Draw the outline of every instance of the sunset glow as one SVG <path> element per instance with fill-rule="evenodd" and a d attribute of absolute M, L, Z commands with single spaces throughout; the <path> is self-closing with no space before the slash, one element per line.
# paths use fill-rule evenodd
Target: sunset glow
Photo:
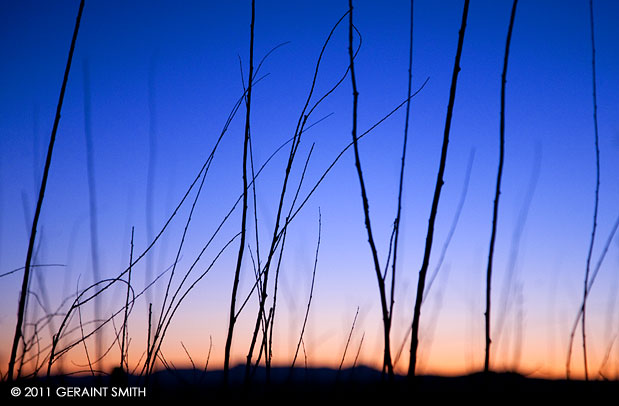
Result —
<path fill-rule="evenodd" d="M 38 228 L 23 333 L 30 342 L 20 373 L 46 375 L 51 344 L 75 298 L 98 279 L 128 278 L 133 227 L 133 261 L 149 250 L 131 269 L 131 303 L 127 323 L 128 368 L 140 373 L 159 323 L 165 332 L 155 369 L 174 368 L 222 369 L 229 322 L 230 300 L 240 240 L 243 148 L 246 108 L 241 98 L 248 83 L 251 1 L 115 1 L 102 2 L 86 1 L 67 88 Z M 505 161 L 494 258 L 491 369 L 544 378 L 565 378 L 570 334 L 581 305 L 588 247 L 591 238 L 596 180 L 589 1 L 520 0 L 514 26 L 506 87 Z M 382 315 L 352 147 L 338 157 L 351 141 L 352 86 L 348 69 L 348 18 L 343 18 L 324 49 L 310 106 L 346 77 L 309 115 L 290 175 L 278 229 L 290 217 L 279 269 L 281 238 L 271 258 L 265 321 L 275 300 L 271 365 L 289 367 L 299 346 L 296 366 L 340 368 L 361 365 L 382 369 L 384 349 Z M 486 272 L 498 159 L 501 71 L 512 1 L 471 0 L 456 95 L 442 195 L 438 208 L 428 279 L 433 275 L 451 231 L 453 235 L 422 308 L 417 374 L 456 376 L 484 370 Z M 261 171 L 248 189 L 247 233 L 235 309 L 240 309 L 232 343 L 231 365 L 245 364 L 259 310 L 255 271 L 267 263 L 291 143 L 270 156 L 293 136 L 303 112 L 320 52 L 331 30 L 348 9 L 348 2 L 257 0 L 256 4 L 254 68 L 265 58 L 253 81 L 251 107 L 251 173 Z M 2 3 L 0 18 L 0 275 L 23 268 L 52 126 L 79 0 L 52 2 L 31 0 Z M 411 322 L 439 160 L 463 1 L 414 1 L 412 90 L 419 92 L 411 101 L 391 336 L 391 355 L 397 375 L 408 373 Z M 358 142 L 380 266 L 386 269 L 396 212 L 407 93 L 410 1 L 355 3 L 355 72 L 359 93 L 358 134 L 381 122 Z M 597 275 L 588 297 L 586 319 L 588 370 L 591 379 L 619 379 L 619 272 L 619 238 L 612 238 L 619 211 L 619 25 L 619 1 L 594 1 L 600 168 L 599 210 L 590 270 Z M 119 364 L 127 282 L 116 282 L 94 299 L 70 311 L 51 373 L 91 373 L 90 368 L 108 373 Z M 6 376 L 15 329 L 23 273 L 22 269 L 0 277 L 0 372 Z M 570 366 L 572 378 L 584 379 L 581 327 L 577 327 Z M 251 361 L 264 363 L 262 328 Z M 301 345 L 299 341 L 309 300 L 315 260 L 316 271 L 310 309 Z M 238 104 L 238 111 L 226 129 L 226 120 Z M 202 187 L 201 167 L 209 167 Z"/>

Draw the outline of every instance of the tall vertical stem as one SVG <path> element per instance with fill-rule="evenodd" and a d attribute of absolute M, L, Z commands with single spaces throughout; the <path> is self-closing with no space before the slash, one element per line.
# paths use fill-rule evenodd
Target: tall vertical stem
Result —
<path fill-rule="evenodd" d="M 387 301 L 385 286 L 385 282 L 378 259 L 378 255 L 372 231 L 369 210 L 369 203 L 366 191 L 360 159 L 358 146 L 357 127 L 358 94 L 354 65 L 353 36 L 353 11 L 352 0 L 349 0 L 349 47 L 350 69 L 353 92 L 353 113 L 352 134 L 356 168 L 360 184 L 366 229 L 368 236 L 368 241 L 372 254 L 374 267 L 376 273 L 380 296 L 383 321 L 384 344 L 383 365 L 383 374 L 386 368 L 390 380 L 393 379 L 393 368 L 390 350 L 390 338 L 391 318 Z"/>
<path fill-rule="evenodd" d="M 595 59 L 594 19 L 593 12 L 593 0 L 589 0 L 590 22 L 591 41 L 592 51 L 592 86 L 593 108 L 594 128 L 596 163 L 596 181 L 593 223 L 591 236 L 586 263 L 582 309 L 582 332 L 583 354 L 585 380 L 589 380 L 588 371 L 586 336 L 586 303 L 588 295 L 588 291 L 590 268 L 591 261 L 597 226 L 599 199 L 600 173 L 600 155 L 598 129 L 597 110 L 596 72 Z"/>
<path fill-rule="evenodd" d="M 28 283 L 30 274 L 31 264 L 38 222 L 41 210 L 47 182 L 56 135 L 61 115 L 62 106 L 70 69 L 85 1 L 81 0 L 77 16 L 70 48 L 58 102 L 56 112 L 55 118 L 52 130 L 39 194 L 31 231 L 24 270 L 24 274 L 20 296 L 15 333 L 10 358 L 7 375 L 8 381 L 12 381 L 15 362 L 20 339 L 22 336 L 22 329 L 24 318 L 26 300 L 28 292 Z"/>
<path fill-rule="evenodd" d="M 517 4 L 518 0 L 514 0 L 511 13 L 505 49 L 501 86 L 500 129 L 500 144 L 499 161 L 493 212 L 492 228 L 490 241 L 486 281 L 486 300 L 485 323 L 485 347 L 484 372 L 488 372 L 490 365 L 490 352 L 491 342 L 490 333 L 491 311 L 491 283 L 493 259 L 498 217 L 498 213 L 501 183 L 504 162 L 505 126 L 505 95 L 506 79 L 510 44 Z"/>
<path fill-rule="evenodd" d="M 394 223 L 394 241 L 391 284 L 389 313 L 392 318 L 393 313 L 395 286 L 397 257 L 400 227 L 403 190 L 403 185 L 409 126 L 410 109 L 412 86 L 412 65 L 413 43 L 413 20 L 414 0 L 411 0 L 410 9 L 410 23 L 409 46 L 408 81 L 406 111 L 401 163 L 400 172 L 397 211 L 396 217 Z"/>
<path fill-rule="evenodd" d="M 451 122 L 455 100 L 457 84 L 457 80 L 460 69 L 460 64 L 469 6 L 469 0 L 465 0 L 464 5 L 457 49 L 451 83 L 450 94 L 447 110 L 442 149 L 439 167 L 433 200 L 430 214 L 423 260 L 419 275 L 412 327 L 411 344 L 408 376 L 413 377 L 415 373 L 419 340 L 419 326 L 421 311 L 421 306 L 423 298 L 425 285 L 425 281 L 429 264 L 434 232 L 434 228 L 440 197 L 441 190 L 444 183 L 443 177 L 445 170 Z"/>
<path fill-rule="evenodd" d="M 254 26 L 255 18 L 255 0 L 252 0 L 252 7 L 250 29 L 250 47 L 249 74 L 246 103 L 245 135 L 244 140 L 243 163 L 243 202 L 240 243 L 235 272 L 230 307 L 229 325 L 225 348 L 224 361 L 224 385 L 228 385 L 230 354 L 234 328 L 236 320 L 236 299 L 245 244 L 247 215 L 248 202 L 247 161 L 250 132 L 250 113 L 253 77 Z"/>

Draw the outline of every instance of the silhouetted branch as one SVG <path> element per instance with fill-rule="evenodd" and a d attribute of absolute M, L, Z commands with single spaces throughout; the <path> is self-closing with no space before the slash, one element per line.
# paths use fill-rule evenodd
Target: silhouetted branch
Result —
<path fill-rule="evenodd" d="M 588 295 L 589 273 L 596 233 L 599 202 L 600 174 L 600 155 L 598 129 L 597 108 L 596 74 L 595 55 L 594 20 L 593 9 L 593 0 L 589 0 L 590 22 L 591 41 L 592 51 L 592 87 L 593 107 L 594 129 L 596 161 L 596 182 L 593 221 L 591 237 L 587 256 L 582 307 L 582 330 L 583 358 L 585 380 L 589 380 L 588 372 L 586 334 L 586 303 Z"/>
<path fill-rule="evenodd" d="M 436 278 L 442 266 L 452 238 L 455 233 L 464 204 L 466 200 L 475 153 L 475 151 L 471 150 L 465 173 L 463 184 L 457 208 L 451 223 L 449 232 L 443 245 L 439 258 L 428 283 L 425 288 L 422 300 L 422 304 L 424 303 L 428 296 Z M 394 369 L 396 368 L 403 352 L 406 344 L 412 331 L 412 322 L 404 337 L 394 360 Z"/>
<path fill-rule="evenodd" d="M 524 227 L 527 221 L 528 214 L 537 183 L 540 173 L 541 158 L 539 150 L 535 154 L 534 162 L 527 190 L 517 221 L 513 234 L 506 275 L 501 294 L 501 306 L 494 335 L 494 340 L 498 346 L 507 317 L 510 308 L 512 284 L 513 283 L 517 259 L 520 245 L 520 241 Z M 495 353 L 498 351 L 495 345 Z"/>
<path fill-rule="evenodd" d="M 460 62 L 468 13 L 469 4 L 469 0 L 465 0 L 464 5 L 461 25 L 451 84 L 443 141 L 441 156 L 429 221 L 423 260 L 419 276 L 415 306 L 412 327 L 412 334 L 408 376 L 413 378 L 415 371 L 419 338 L 419 324 L 421 313 L 421 307 L 425 286 L 425 281 L 430 258 L 434 232 L 434 226 L 437 213 L 441 190 L 444 183 L 443 178 L 446 162 L 451 122 L 455 100 L 458 74 L 460 70 Z"/>
<path fill-rule="evenodd" d="M 360 341 L 359 345 L 352 368 L 354 369 L 357 365 L 357 362 L 361 351 L 364 340 L 365 334 L 365 332 L 364 332 Z"/>
<path fill-rule="evenodd" d="M 301 210 L 307 202 L 339 160 L 350 147 L 354 145 L 352 141 L 346 145 L 332 161 L 330 165 L 325 169 L 320 177 L 306 196 L 299 206 L 290 217 L 291 222 Z M 429 76 L 415 93 L 406 99 L 379 120 L 368 129 L 357 137 L 357 141 L 361 140 L 365 136 L 367 135 L 405 105 L 408 100 L 414 97 L 421 92 L 429 80 Z"/>
<path fill-rule="evenodd" d="M 31 264 L 30 267 L 31 269 L 37 267 L 64 267 L 67 265 L 61 264 Z M 21 270 L 25 269 L 25 267 L 20 267 L 10 271 L 0 274 L 0 278 L 7 276 L 8 276 Z"/>
<path fill-rule="evenodd" d="M 123 369 L 123 360 L 125 360 L 126 370 L 128 372 L 128 361 L 125 355 L 125 342 L 127 335 L 128 311 L 129 300 L 129 296 L 131 288 L 131 265 L 128 274 L 127 289 L 125 305 L 125 310 L 123 322 L 122 333 L 121 357 L 120 368 Z M 132 227 L 131 233 L 130 264 L 131 264 L 133 256 L 134 242 L 134 227 Z"/>
<path fill-rule="evenodd" d="M 207 372 L 210 359 L 212 347 L 212 335 L 209 335 L 209 348 L 208 353 L 203 371 L 201 375 L 199 383 L 201 384 L 206 375 Z"/>
<path fill-rule="evenodd" d="M 173 214 L 174 215 L 200 177 L 202 178 L 199 188 L 193 202 L 190 214 L 189 214 L 177 253 L 177 264 L 183 246 L 186 233 L 192 218 L 192 214 L 202 189 L 207 174 L 218 146 L 237 112 L 246 93 L 245 91 L 235 105 L 228 117 L 220 135 L 207 160 L 196 178 L 188 190 L 183 199 Z M 176 290 L 166 310 L 164 311 L 172 281 L 173 273 L 171 275 L 166 288 L 166 292 L 162 306 L 162 315 L 158 323 L 154 341 L 158 339 L 164 324 L 169 316 L 177 296 L 191 272 L 201 256 L 216 236 L 243 197 L 243 192 L 220 223 L 218 227 L 200 253 L 198 257 L 186 273 Z M 271 159 L 285 144 L 277 149 L 262 166 L 255 176 L 257 177 Z M 149 350 L 145 365 L 150 364 L 153 357 Z M 253 82 L 256 84 L 264 77 L 262 77 Z M 171 220 L 171 217 L 164 227 L 165 228 Z M 255 177 L 251 183 L 255 182 Z M 155 238 L 160 236 L 163 231 Z M 173 271 L 175 270 L 175 265 Z"/>
<path fill-rule="evenodd" d="M 248 197 L 247 166 L 248 147 L 250 135 L 250 122 L 251 100 L 254 70 L 253 64 L 254 44 L 255 4 L 255 0 L 252 0 L 251 7 L 250 40 L 249 75 L 246 102 L 246 108 L 245 131 L 242 167 L 243 193 L 243 200 L 242 213 L 240 242 L 233 283 L 230 308 L 229 323 L 224 356 L 224 368 L 223 372 L 224 386 L 228 385 L 230 353 L 235 323 L 236 299 L 245 244 L 247 211 L 248 205 L 247 201 Z"/>
<path fill-rule="evenodd" d="M 182 341 L 180 341 L 182 347 L 190 361 L 192 365 L 192 367 L 194 371 L 197 369 L 195 364 L 190 354 Z"/>
<path fill-rule="evenodd" d="M 485 348 L 484 371 L 488 373 L 490 364 L 490 349 L 491 343 L 490 332 L 491 310 L 491 283 L 493 263 L 494 248 L 497 228 L 499 201 L 504 160 L 505 128 L 505 95 L 506 79 L 510 44 L 517 4 L 518 0 L 514 0 L 511 13 L 506 43 L 501 85 L 501 100 L 500 123 L 500 151 L 495 196 L 493 208 L 493 217 L 489 251 L 486 281 L 486 300 L 485 323 L 485 340 L 486 344 Z"/>
<path fill-rule="evenodd" d="M 69 323 L 74 311 L 88 302 L 92 300 L 93 296 L 88 297 L 84 300 L 80 300 L 91 290 L 96 290 L 98 285 L 107 283 L 107 287 L 116 282 L 120 281 L 126 283 L 123 279 L 105 279 L 97 282 L 84 289 L 76 298 L 67 313 L 65 314 L 57 333 L 52 338 L 52 342 L 47 371 L 47 376 L 50 376 L 51 370 L 54 360 L 60 357 L 82 341 L 80 340 L 68 345 L 60 351 L 55 351 L 60 339 L 65 336 L 62 333 Z M 136 299 L 141 296 L 165 274 L 171 267 L 170 266 L 145 287 L 139 294 L 133 295 L 130 303 L 133 308 Z M 90 333 L 84 337 L 86 339 L 95 334 L 107 324 L 111 320 L 126 308 L 123 305 L 119 310 L 114 313 L 107 319 L 99 325 Z M 99 296 L 105 288 L 94 294 Z"/>
<path fill-rule="evenodd" d="M 245 381 L 248 382 L 251 370 L 251 366 L 253 355 L 261 320 L 264 316 L 265 307 L 267 296 L 268 278 L 271 264 L 279 243 L 284 228 L 290 224 L 291 216 L 285 218 L 286 222 L 284 226 L 280 228 L 285 197 L 292 168 L 299 145 L 308 119 L 315 108 L 332 92 L 342 83 L 342 79 L 319 99 L 308 111 L 315 87 L 319 70 L 324 52 L 335 30 L 347 13 L 345 13 L 333 27 L 323 45 L 316 64 L 311 86 L 303 108 L 300 115 L 292 138 L 291 147 L 288 158 L 281 190 L 273 233 L 267 259 L 263 268 L 264 276 L 262 290 L 263 294 L 260 299 L 258 312 L 247 357 L 245 373 Z M 347 73 L 342 77 L 346 77 Z"/>
<path fill-rule="evenodd" d="M 308 302 L 301 331 L 299 339 L 293 359 L 291 366 L 291 373 L 294 368 L 300 347 L 303 341 L 303 337 L 307 322 L 313 295 L 314 285 L 320 245 L 321 237 L 321 214 L 319 208 L 318 231 L 318 239 L 316 248 L 314 265 L 312 274 L 312 278 Z"/>
<path fill-rule="evenodd" d="M 371 252 L 379 290 L 383 324 L 384 341 L 383 374 L 386 368 L 390 380 L 393 378 L 393 370 L 390 349 L 390 339 L 391 317 L 387 300 L 385 286 L 385 281 L 382 274 L 377 251 L 372 231 L 371 222 L 369 211 L 369 201 L 367 195 L 359 154 L 357 132 L 357 125 L 358 93 L 356 81 L 354 65 L 353 42 L 353 9 L 352 0 L 349 0 L 349 47 L 350 69 L 353 92 L 352 135 L 355 160 L 355 165 L 360 185 L 366 231 Z"/>
<path fill-rule="evenodd" d="M 587 289 L 587 295 L 589 295 L 607 253 L 619 227 L 619 216 L 618 216 L 612 228 L 603 250 L 591 276 Z M 566 373 L 567 379 L 570 379 L 571 369 L 570 371 L 571 358 L 573 343 L 576 331 L 585 309 L 582 302 L 571 330 L 568 347 L 568 352 L 566 364 Z"/>
<path fill-rule="evenodd" d="M 240 232 L 232 237 L 220 250 L 206 269 L 186 290 L 179 298 L 175 305 L 171 310 L 159 339 L 157 343 L 153 343 L 153 347 L 157 346 L 154 352 L 155 356 L 159 352 L 169 326 L 174 315 L 183 301 L 189 293 L 200 281 L 203 278 L 207 275 L 223 253 L 240 234 Z M 148 365 L 149 369 L 146 374 L 151 374 L 154 367 L 154 362 Z M 152 359 L 157 359 L 154 355 Z"/>
<path fill-rule="evenodd" d="M 440 270 L 445 258 L 449 246 L 458 224 L 459 220 L 466 198 L 473 164 L 476 150 L 472 149 L 469 155 L 469 159 L 466 170 L 462 189 L 458 205 L 447 236 L 444 243 L 436 265 L 427 285 L 424 292 L 424 296 L 422 302 L 426 299 Z"/>
<path fill-rule="evenodd" d="M 354 317 L 349 335 L 346 343 L 340 364 L 338 370 L 338 377 L 339 375 L 340 370 L 341 371 L 345 358 L 347 351 L 352 335 L 354 331 L 355 324 L 359 313 L 359 306 L 358 306 Z"/>
<path fill-rule="evenodd" d="M 608 380 L 608 378 L 604 375 L 602 371 L 606 366 L 610 358 L 610 355 L 615 342 L 617 339 L 617 334 L 615 334 L 606 349 L 605 354 L 599 369 L 598 368 L 598 373 L 604 380 Z"/>
<path fill-rule="evenodd" d="M 393 319 L 393 309 L 394 303 L 397 258 L 397 254 L 399 239 L 402 203 L 404 175 L 407 147 L 409 127 L 410 107 L 412 87 L 412 66 L 413 42 L 414 0 L 410 1 L 410 22 L 409 45 L 408 78 L 407 97 L 404 133 L 400 171 L 398 194 L 396 217 L 394 223 L 392 236 L 393 240 L 393 256 L 391 282 L 390 294 L 389 313 L 390 319 Z M 389 262 L 389 254 L 384 268 L 387 269 Z M 383 278 L 386 278 L 386 271 Z M 390 242 L 390 251 L 391 249 L 391 240 Z"/>
<path fill-rule="evenodd" d="M 9 383 L 13 380 L 13 373 L 17 350 L 22 332 L 22 327 L 25 311 L 26 298 L 28 290 L 28 284 L 30 276 L 30 267 L 34 245 L 36 237 L 37 227 L 46 188 L 56 134 L 61 115 L 62 106 L 72 60 L 85 1 L 81 0 L 77 16 L 69 53 L 63 79 L 54 122 L 50 138 L 47 155 L 36 208 L 29 240 L 28 250 L 27 254 L 17 316 L 17 320 L 14 337 L 7 374 Z"/>

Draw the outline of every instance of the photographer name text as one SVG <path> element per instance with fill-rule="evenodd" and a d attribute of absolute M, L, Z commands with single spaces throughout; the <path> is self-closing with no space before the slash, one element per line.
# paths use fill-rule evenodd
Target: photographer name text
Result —
<path fill-rule="evenodd" d="M 59 387 L 55 388 L 47 387 L 38 387 L 37 386 L 20 388 L 16 387 L 12 388 L 11 393 L 12 397 L 47 397 L 70 398 L 84 398 L 107 397 L 115 398 L 136 397 L 146 397 L 146 388 L 140 387 Z"/>

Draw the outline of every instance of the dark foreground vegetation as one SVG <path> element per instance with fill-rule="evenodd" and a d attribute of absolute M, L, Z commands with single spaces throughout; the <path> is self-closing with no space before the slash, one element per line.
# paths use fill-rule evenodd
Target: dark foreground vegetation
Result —
<path fill-rule="evenodd" d="M 291 372 L 290 368 L 272 368 L 269 383 L 264 368 L 257 368 L 251 384 L 244 385 L 245 366 L 230 368 L 229 383 L 227 390 L 223 384 L 224 376 L 221 370 L 205 372 L 193 369 L 164 370 L 153 373 L 148 384 L 135 375 L 126 376 L 116 373 L 106 376 L 57 376 L 25 380 L 14 383 L 10 388 L 6 382 L 2 382 L 2 393 L 5 400 L 11 397 L 11 389 L 16 386 L 21 388 L 20 398 L 24 398 L 29 388 L 38 388 L 37 398 L 86 401 L 97 398 L 114 398 L 127 400 L 152 399 L 172 401 L 185 400 L 216 401 L 220 402 L 250 400 L 288 401 L 292 402 L 314 400 L 333 402 L 370 401 L 379 401 L 403 399 L 419 399 L 411 395 L 428 394 L 498 394 L 503 395 L 552 394 L 556 396 L 586 395 L 588 399 L 619 394 L 619 382 L 598 380 L 555 380 L 526 377 L 517 373 L 482 372 L 453 377 L 426 375 L 417 376 L 410 382 L 406 376 L 395 375 L 393 383 L 381 379 L 381 372 L 368 367 L 359 367 L 342 370 L 323 368 L 296 368 Z"/>
<path fill-rule="evenodd" d="M 2 397 L 11 401 L 32 398 L 87 401 L 97 398 L 121 398 L 125 400 L 173 401 L 196 400 L 226 404 L 232 401 L 326 401 L 346 404 L 375 401 L 420 400 L 420 393 L 461 393 L 482 394 L 484 400 L 493 401 L 491 394 L 504 394 L 550 393 L 554 396 L 584 394 L 588 398 L 619 394 L 619 381 L 591 380 L 588 370 L 586 331 L 587 300 L 603 260 L 619 227 L 617 219 L 598 261 L 594 261 L 593 250 L 597 227 L 600 178 L 593 22 L 593 1 L 589 2 L 591 35 L 596 177 L 593 224 L 586 262 L 583 295 L 569 338 L 565 381 L 531 378 L 516 373 L 491 371 L 491 288 L 495 240 L 498 224 L 505 137 L 505 90 L 509 49 L 518 0 L 513 1 L 508 28 L 501 85 L 500 149 L 486 278 L 485 343 L 484 372 L 455 377 L 416 375 L 422 304 L 438 271 L 457 221 L 466 191 L 435 271 L 426 282 L 446 165 L 450 131 L 468 15 L 469 0 L 465 0 L 452 76 L 440 159 L 417 286 L 415 303 L 410 330 L 410 356 L 407 376 L 394 375 L 392 327 L 396 288 L 396 262 L 404 180 L 404 170 L 411 99 L 424 88 L 428 78 L 414 94 L 412 88 L 412 56 L 413 4 L 411 0 L 408 96 L 365 131 L 358 130 L 358 95 L 354 60 L 361 46 L 361 35 L 354 23 L 352 0 L 348 0 L 348 9 L 333 26 L 317 56 L 314 75 L 293 134 L 255 172 L 250 127 L 253 86 L 265 77 L 258 74 L 262 62 L 281 45 L 273 47 L 254 68 L 254 35 L 255 1 L 251 2 L 249 73 L 242 92 L 211 152 L 197 175 L 158 233 L 147 230 L 148 247 L 134 253 L 134 230 L 132 226 L 128 266 L 113 278 L 102 278 L 98 271 L 98 263 L 94 189 L 92 185 L 90 210 L 93 274 L 93 282 L 64 301 L 57 312 L 47 311 L 52 306 L 40 305 L 47 314 L 34 323 L 27 311 L 29 295 L 37 299 L 30 282 L 35 263 L 38 221 L 42 208 L 56 134 L 85 0 L 81 0 L 71 43 L 30 233 L 24 267 L 3 273 L 0 278 L 24 269 L 18 304 L 17 317 L 7 372 L 0 371 Z M 382 372 L 366 367 L 356 367 L 344 370 L 295 367 L 301 346 L 305 352 L 304 337 L 312 300 L 321 239 L 321 213 L 318 209 L 318 238 L 306 311 L 291 367 L 272 367 L 273 335 L 276 317 L 278 284 L 288 227 L 337 162 L 351 146 L 354 153 L 356 172 L 359 182 L 364 222 L 378 287 L 382 317 L 383 355 Z M 171 369 L 162 354 L 162 346 L 172 320 L 184 299 L 211 269 L 226 249 L 238 246 L 234 267 L 228 267 L 231 290 L 227 328 L 223 370 Z M 185 240 L 203 184 L 218 146 L 234 117 L 245 105 L 242 164 L 242 188 L 239 197 L 178 283 Z M 386 257 L 381 264 L 371 225 L 370 206 L 358 144 L 361 139 L 406 104 L 406 116 L 396 211 Z M 298 151 L 304 132 L 329 116 L 314 121 L 308 120 L 315 109 L 349 77 L 352 87 L 352 141 L 343 148 L 308 191 L 302 187 L 314 145 L 309 148 L 302 171 L 294 174 L 293 167 L 300 168 Z M 155 278 L 151 274 L 143 291 L 136 291 L 132 273 L 158 241 L 183 205 L 196 185 L 197 190 L 172 265 Z M 270 213 L 275 220 L 268 241 L 260 236 L 256 191 L 257 177 L 270 160 L 285 147 L 289 149 L 276 211 Z M 131 313 L 137 300 L 171 269 L 159 313 L 150 298 L 146 297 L 148 323 L 140 327 L 147 331 L 146 349 L 134 369 L 137 374 L 129 374 L 129 329 Z M 323 55 L 338 26 L 347 22 L 349 65 L 323 95 L 314 92 Z M 253 303 L 256 316 L 245 364 L 230 368 L 235 327 L 242 312 L 249 313 Z M 189 279 L 202 256 L 237 207 L 241 208 L 241 223 L 200 276 Z M 83 344 L 90 376 L 63 374 L 59 359 Z M 581 328 L 584 381 L 570 380 L 572 351 L 579 324 Z M 111 314 L 101 315 L 100 299 L 111 291 L 111 285 L 122 286 L 122 301 Z M 239 293 L 242 264 L 249 258 L 253 267 L 250 292 Z M 112 356 L 117 367 L 109 376 L 98 370 Z M 82 321 L 82 308 L 93 304 L 92 320 Z M 357 308 L 340 367 L 343 363 L 359 312 Z M 110 325 L 115 329 L 112 343 L 104 353 L 103 340 L 109 339 Z M 50 331 L 47 343 L 41 334 L 48 326 Z M 85 96 L 85 111 L 90 111 L 90 100 Z M 614 338 L 603 365 L 609 360 Z M 189 352 L 181 340 L 182 346 L 193 365 Z M 208 363 L 213 343 L 210 336 Z M 90 131 L 86 123 L 87 143 Z"/>

